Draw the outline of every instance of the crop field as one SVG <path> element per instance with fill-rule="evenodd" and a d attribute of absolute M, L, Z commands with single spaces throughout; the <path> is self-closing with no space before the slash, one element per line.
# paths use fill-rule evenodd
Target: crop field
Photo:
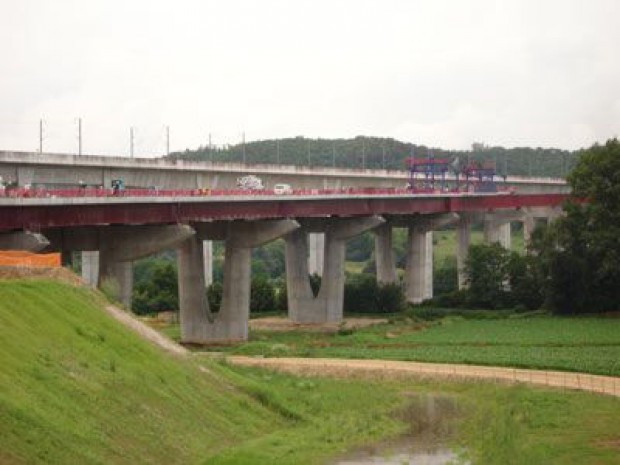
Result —
<path fill-rule="evenodd" d="M 244 355 L 322 357 L 381 359 L 460 363 L 574 371 L 620 376 L 620 320 L 608 318 L 564 318 L 544 316 L 525 318 L 477 319 L 465 319 L 461 317 L 447 317 L 433 322 L 418 322 L 405 318 L 388 323 L 355 330 L 342 330 L 334 334 L 311 331 L 251 331 L 249 342 L 233 347 L 216 349 Z"/>

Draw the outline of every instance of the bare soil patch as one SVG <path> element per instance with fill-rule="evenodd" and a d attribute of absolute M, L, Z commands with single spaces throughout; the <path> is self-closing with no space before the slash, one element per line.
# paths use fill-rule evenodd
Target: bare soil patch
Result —
<path fill-rule="evenodd" d="M 32 267 L 10 266 L 0 266 L 0 279 L 57 279 L 75 286 L 79 286 L 84 284 L 80 277 L 68 269 L 63 267 L 57 267 L 53 268 L 49 267 Z"/>
<path fill-rule="evenodd" d="M 282 332 L 298 330 L 303 330 L 321 332 L 334 333 L 342 329 L 355 329 L 389 322 L 384 318 L 345 318 L 342 323 L 296 323 L 284 317 L 264 317 L 250 320 L 249 325 L 252 330 Z"/>

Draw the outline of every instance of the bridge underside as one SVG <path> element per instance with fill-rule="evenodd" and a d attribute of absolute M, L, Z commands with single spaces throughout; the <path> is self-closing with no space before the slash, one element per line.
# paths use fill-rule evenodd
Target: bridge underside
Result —
<path fill-rule="evenodd" d="M 250 295 L 251 249 L 281 236 L 286 241 L 286 270 L 289 317 L 296 322 L 340 322 L 343 316 L 345 243 L 349 238 L 368 230 L 375 231 L 377 278 L 380 283 L 397 283 L 391 236 L 393 228 L 408 228 L 406 271 L 402 283 L 408 302 L 417 303 L 432 297 L 433 231 L 451 223 L 457 227 L 457 255 L 460 288 L 466 285 L 462 273 L 470 238 L 470 227 L 475 221 L 484 224 L 485 240 L 509 247 L 510 221 L 522 221 L 528 238 L 537 217 L 556 215 L 565 195 L 461 195 L 457 196 L 429 196 L 293 199 L 231 199 L 227 201 L 173 199 L 151 203 L 125 198 L 96 203 L 81 199 L 63 205 L 56 199 L 22 199 L 18 202 L 0 201 L 0 249 L 27 249 L 35 251 L 83 251 L 83 274 L 95 285 L 115 280 L 118 297 L 127 307 L 131 306 L 133 261 L 165 249 L 177 248 L 182 341 L 203 344 L 247 339 Z M 216 313 L 209 308 L 205 292 L 204 241 L 221 240 L 225 245 L 224 295 L 221 309 Z M 312 294 L 308 278 L 311 269 L 322 272 L 323 283 L 317 297 Z"/>

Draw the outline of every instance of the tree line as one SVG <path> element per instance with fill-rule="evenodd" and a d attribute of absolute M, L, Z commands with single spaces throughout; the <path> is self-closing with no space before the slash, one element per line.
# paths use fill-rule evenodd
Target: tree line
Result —
<path fill-rule="evenodd" d="M 219 147 L 202 146 L 194 150 L 171 153 L 169 158 L 198 161 L 233 162 L 245 162 L 255 164 L 280 164 L 304 166 L 357 168 L 403 170 L 407 169 L 407 159 L 411 157 L 420 158 L 436 157 L 458 160 L 462 167 L 469 162 L 490 162 L 495 163 L 497 175 L 541 176 L 546 177 L 564 177 L 574 166 L 582 151 L 571 151 L 552 148 L 532 148 L 528 147 L 508 148 L 474 143 L 471 150 L 448 150 L 403 142 L 390 138 L 360 136 L 348 139 L 315 139 L 298 136 L 293 138 L 262 140 Z"/>

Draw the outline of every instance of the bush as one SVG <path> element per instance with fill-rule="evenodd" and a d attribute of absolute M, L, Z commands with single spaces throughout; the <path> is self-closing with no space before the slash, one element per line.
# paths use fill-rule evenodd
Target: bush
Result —
<path fill-rule="evenodd" d="M 317 296 L 320 290 L 321 284 L 322 279 L 321 276 L 316 273 L 313 274 L 309 276 L 311 289 L 312 289 L 313 295 L 315 297 Z"/>
<path fill-rule="evenodd" d="M 251 292 L 250 313 L 257 313 L 272 312 L 276 310 L 276 304 L 274 288 L 270 282 L 264 276 L 260 276 L 253 279 L 251 283 Z"/>
<path fill-rule="evenodd" d="M 367 274 L 358 274 L 353 276 L 345 282 L 344 293 L 344 311 L 350 313 L 378 313 L 377 305 L 378 287 L 375 276 Z"/>
<path fill-rule="evenodd" d="M 401 312 L 405 307 L 406 303 L 405 296 L 399 283 L 390 284 L 381 285 L 378 287 L 377 300 L 377 311 L 380 313 L 392 313 Z"/>
<path fill-rule="evenodd" d="M 287 284 L 285 280 L 279 280 L 275 288 L 275 307 L 278 312 L 287 313 L 288 309 Z"/>
<path fill-rule="evenodd" d="M 458 277 L 456 257 L 450 257 L 445 259 L 441 265 L 435 269 L 433 279 L 433 287 L 436 295 L 440 295 L 455 292 L 458 288 Z"/>
<path fill-rule="evenodd" d="M 219 282 L 213 282 L 207 289 L 207 297 L 209 308 L 212 313 L 216 313 L 220 310 L 223 293 L 223 285 Z"/>
<path fill-rule="evenodd" d="M 458 307 L 462 308 L 468 306 L 468 291 L 464 289 L 465 290 L 456 290 L 452 292 L 445 294 L 440 295 L 436 297 L 432 300 L 433 304 L 434 304 L 440 307 L 446 307 L 453 308 Z"/>
<path fill-rule="evenodd" d="M 405 307 L 405 297 L 399 284 L 389 284 L 378 286 L 375 275 L 365 274 L 352 275 L 346 282 L 344 290 L 344 311 L 348 313 L 394 313 L 402 311 Z"/>

